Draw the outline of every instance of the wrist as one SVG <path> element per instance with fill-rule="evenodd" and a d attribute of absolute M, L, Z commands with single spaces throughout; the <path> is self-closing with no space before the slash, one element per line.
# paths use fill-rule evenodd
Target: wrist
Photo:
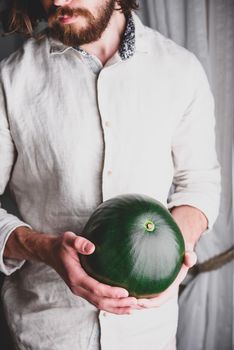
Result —
<path fill-rule="evenodd" d="M 47 259 L 50 253 L 50 247 L 54 239 L 56 239 L 54 236 L 38 232 L 31 229 L 25 226 L 20 226 L 15 229 L 10 235 L 6 243 L 5 247 L 4 254 L 3 254 L 5 258 L 9 258 L 21 260 L 29 260 L 33 261 L 46 262 Z"/>
<path fill-rule="evenodd" d="M 200 238 L 203 232 L 207 229 L 208 221 L 206 217 L 203 212 L 196 208 L 188 205 L 183 205 L 171 208 L 171 213 L 173 217 L 178 225 L 184 238 L 186 246 L 194 248 L 196 244 Z"/>

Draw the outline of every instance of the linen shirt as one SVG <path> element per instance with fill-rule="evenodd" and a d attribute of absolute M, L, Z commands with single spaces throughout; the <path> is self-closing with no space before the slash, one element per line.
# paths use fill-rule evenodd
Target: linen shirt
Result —
<path fill-rule="evenodd" d="M 22 219 L 0 208 L 0 270 L 7 275 L 2 292 L 6 315 L 19 349 L 98 349 L 99 326 L 102 349 L 165 349 L 176 334 L 178 312 L 177 297 L 160 307 L 147 310 L 137 310 L 131 315 L 118 316 L 100 311 L 83 299 L 72 294 L 69 289 L 54 270 L 42 263 L 3 259 L 4 246 L 11 232 L 18 226 L 26 225 L 42 233 L 58 235 L 67 230 L 80 234 L 92 211 L 103 201 L 122 193 L 136 193 L 148 195 L 158 200 L 168 208 L 185 204 L 199 208 L 207 216 L 210 229 L 215 222 L 219 207 L 220 185 L 220 169 L 215 149 L 215 124 L 213 99 L 205 73 L 194 55 L 157 32 L 143 25 L 137 15 L 133 13 L 135 28 L 135 54 L 125 60 L 116 52 L 97 73 L 82 58 L 82 53 L 48 37 L 39 40 L 29 39 L 22 48 L 0 63 L 0 193 L 3 193 L 8 182 Z"/>

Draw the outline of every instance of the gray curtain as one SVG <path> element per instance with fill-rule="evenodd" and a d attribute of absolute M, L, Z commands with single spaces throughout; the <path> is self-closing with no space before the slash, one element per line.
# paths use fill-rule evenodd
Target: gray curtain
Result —
<path fill-rule="evenodd" d="M 233 197 L 234 181 L 233 174 L 234 154 L 233 149 L 234 85 L 234 0 L 143 0 L 141 4 L 140 15 L 144 23 L 157 30 L 195 53 L 206 69 L 215 98 L 216 106 L 217 151 L 222 169 L 222 191 L 220 213 L 213 230 L 200 240 L 196 250 L 198 255 L 199 262 L 203 262 L 209 258 L 224 251 L 232 246 L 234 242 L 233 229 Z M 186 288 L 182 293 L 179 300 L 180 308 L 178 335 L 178 350 L 230 350 L 234 348 L 233 317 L 233 263 L 231 262 L 217 270 L 200 274 L 194 279 L 188 279 Z M 21 44 L 21 39 L 17 36 L 9 38 L 0 38 L 0 59 L 6 56 Z M 8 199 L 6 203 L 10 212 Z"/>
<path fill-rule="evenodd" d="M 1 37 L 2 30 L 1 23 L 0 24 L 0 61 L 5 57 L 6 57 L 11 53 L 17 49 L 22 43 L 22 39 L 17 35 L 16 35 L 9 37 Z M 5 9 L 5 5 L 7 1 L 8 0 L 0 0 L 0 12 L 4 10 Z"/>
<path fill-rule="evenodd" d="M 21 43 L 21 41 L 19 37 L 17 36 L 13 36 L 15 37 L 10 37 L 6 38 L 0 37 L 0 60 L 1 60 L 6 57 L 11 53 L 17 49 L 17 48 Z"/>
<path fill-rule="evenodd" d="M 196 250 L 199 262 L 203 262 L 211 257 L 220 253 L 231 247 L 234 243 L 233 226 L 233 191 L 234 181 L 233 174 L 234 170 L 233 143 L 234 93 L 234 0 L 148 0 L 141 2 L 141 15 L 144 22 L 195 53 L 206 69 L 216 102 L 216 116 L 217 150 L 222 170 L 222 189 L 220 213 L 213 230 L 200 240 Z M 180 303 L 179 325 L 177 337 L 178 341 L 178 350 L 230 350 L 234 348 L 233 337 L 233 262 L 231 262 L 217 270 L 200 274 L 194 279 L 187 279 L 187 286 L 180 296 L 179 305 Z"/>

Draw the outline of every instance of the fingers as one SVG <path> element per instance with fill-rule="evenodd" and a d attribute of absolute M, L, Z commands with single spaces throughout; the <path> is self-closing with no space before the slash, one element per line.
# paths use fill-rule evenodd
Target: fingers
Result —
<path fill-rule="evenodd" d="M 127 290 L 123 288 L 119 287 L 115 287 L 108 285 L 102 283 L 89 276 L 84 272 L 79 282 L 79 285 L 83 288 L 96 295 L 101 297 L 116 298 L 121 298 L 128 297 L 129 294 Z"/>
<path fill-rule="evenodd" d="M 130 314 L 131 312 L 131 308 L 135 306 L 137 306 L 137 299 L 133 297 L 122 298 L 118 299 L 102 297 L 99 296 L 94 294 L 79 286 L 77 289 L 77 294 L 87 300 L 94 305 L 99 309 L 105 311 L 117 314 Z"/>
<path fill-rule="evenodd" d="M 77 252 L 81 254 L 92 254 L 95 249 L 95 245 L 87 239 L 81 236 L 77 236 L 72 232 L 65 232 L 64 237 L 68 245 L 72 248 L 77 260 L 76 273 L 69 273 L 68 283 L 67 283 L 74 294 L 82 297 L 87 300 L 101 310 L 117 314 L 130 314 L 133 309 L 138 309 L 155 307 L 159 307 L 178 294 L 178 290 L 179 286 L 186 276 L 189 268 L 193 266 L 197 261 L 197 257 L 194 251 L 187 249 L 186 250 L 182 267 L 175 281 L 163 292 L 152 298 L 145 298 L 137 299 L 133 297 L 128 297 L 129 293 L 126 289 L 119 287 L 115 287 L 99 282 L 87 274 L 81 266 L 79 260 Z M 69 262 L 67 262 L 67 268 L 69 265 L 69 270 L 74 272 L 72 267 L 75 262 L 71 259 L 71 267 Z"/>
<path fill-rule="evenodd" d="M 141 307 L 145 308 L 158 307 L 162 305 L 174 297 L 178 294 L 179 286 L 185 278 L 188 272 L 189 268 L 185 263 L 184 263 L 181 268 L 181 269 L 174 282 L 164 291 L 160 293 L 156 296 L 152 298 L 144 298 L 138 299 L 138 305 Z M 191 256 L 191 262 L 193 258 L 193 252 L 190 252 L 186 253 L 186 258 L 187 260 L 187 255 L 188 253 L 188 258 L 189 260 Z"/>
<path fill-rule="evenodd" d="M 197 256 L 194 250 L 194 244 L 187 242 L 185 244 L 185 249 L 184 264 L 189 268 L 190 268 L 196 264 L 197 260 Z"/>
<path fill-rule="evenodd" d="M 162 305 L 171 299 L 177 296 L 178 292 L 178 288 L 174 288 L 174 289 L 169 291 L 166 293 L 161 293 L 160 295 L 153 298 L 143 298 L 138 300 L 138 305 L 143 308 L 147 308 L 158 307 L 162 306 Z"/>
<path fill-rule="evenodd" d="M 74 277 L 74 273 L 71 279 L 72 285 L 75 286 L 76 284 L 89 291 L 95 294 L 95 295 L 112 298 L 119 298 L 128 297 L 128 292 L 126 289 L 119 287 L 113 287 L 109 285 L 99 282 L 95 279 L 89 276 L 81 266 L 78 260 L 79 265 L 76 269 L 76 277 Z M 65 232 L 66 238 L 74 247 L 76 251 L 82 254 L 91 254 L 95 249 L 94 244 L 85 238 L 80 236 L 76 236 L 73 232 Z M 73 260 L 66 264 L 69 265 L 70 271 L 74 272 L 72 268 Z"/>
<path fill-rule="evenodd" d="M 195 252 L 193 251 L 186 251 L 185 254 L 184 259 L 184 263 L 188 269 L 189 268 L 190 268 L 196 264 L 197 260 L 197 256 Z"/>
<path fill-rule="evenodd" d="M 129 293 L 126 289 L 119 287 L 113 287 L 100 282 L 89 276 L 81 266 L 78 253 L 83 254 L 91 254 L 95 248 L 94 244 L 85 238 L 77 235 L 72 232 L 68 231 L 63 234 L 59 242 L 60 246 L 57 255 L 58 257 L 56 266 L 54 266 L 55 270 L 59 273 L 73 293 L 82 297 L 100 309 L 109 312 L 117 314 L 127 314 L 131 313 L 131 309 L 134 305 L 137 309 L 137 302 L 136 298 L 128 297 Z"/>
<path fill-rule="evenodd" d="M 138 304 L 139 306 L 144 308 L 159 307 L 171 299 L 177 297 L 179 289 L 180 279 L 176 280 L 175 280 L 170 287 L 168 287 L 165 291 L 160 293 L 156 296 L 151 298 L 142 298 L 138 299 Z"/>
<path fill-rule="evenodd" d="M 78 252 L 85 255 L 88 255 L 93 253 L 95 249 L 95 245 L 91 242 L 85 238 L 80 236 L 78 236 L 74 241 L 74 247 L 77 251 Z"/>
<path fill-rule="evenodd" d="M 79 272 L 79 280 L 74 284 L 72 289 L 73 293 L 82 297 L 87 300 L 101 310 L 120 315 L 131 314 L 133 309 L 137 309 L 139 310 L 145 308 L 160 307 L 178 294 L 178 290 L 179 286 L 186 276 L 189 268 L 193 266 L 197 261 L 197 257 L 194 251 L 187 249 L 184 258 L 184 263 L 176 279 L 168 289 L 153 298 L 145 298 L 137 299 L 132 297 L 128 297 L 128 292 L 126 289 L 118 287 L 113 287 L 99 282 L 87 274 L 82 268 Z M 95 249 L 94 244 L 85 238 L 80 236 L 76 236 L 72 232 L 70 236 L 73 246 L 76 251 L 82 254 L 91 254 Z"/>
<path fill-rule="evenodd" d="M 92 242 L 85 238 L 81 236 L 77 236 L 75 233 L 68 231 L 64 233 L 64 239 L 66 243 L 67 244 L 76 250 L 78 253 L 86 255 L 91 254 L 93 253 L 95 249 L 95 245 Z"/>

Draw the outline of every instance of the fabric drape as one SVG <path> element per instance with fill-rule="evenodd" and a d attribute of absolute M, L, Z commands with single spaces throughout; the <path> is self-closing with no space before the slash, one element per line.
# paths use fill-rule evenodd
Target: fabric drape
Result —
<path fill-rule="evenodd" d="M 234 86 L 234 0 L 148 0 L 141 3 L 142 18 L 147 24 L 195 53 L 202 63 L 207 73 L 215 99 L 216 107 L 216 141 L 217 151 L 222 170 L 222 190 L 219 216 L 212 231 L 202 237 L 197 246 L 198 261 L 202 262 L 230 248 L 233 244 L 233 194 L 234 182 L 233 171 L 234 167 L 233 146 Z M 177 336 L 178 350 L 229 350 L 233 348 L 233 262 L 230 262 L 217 270 L 200 274 L 194 279 L 187 279 L 187 285 L 180 297 L 179 303 L 180 307 L 179 324 Z"/>

